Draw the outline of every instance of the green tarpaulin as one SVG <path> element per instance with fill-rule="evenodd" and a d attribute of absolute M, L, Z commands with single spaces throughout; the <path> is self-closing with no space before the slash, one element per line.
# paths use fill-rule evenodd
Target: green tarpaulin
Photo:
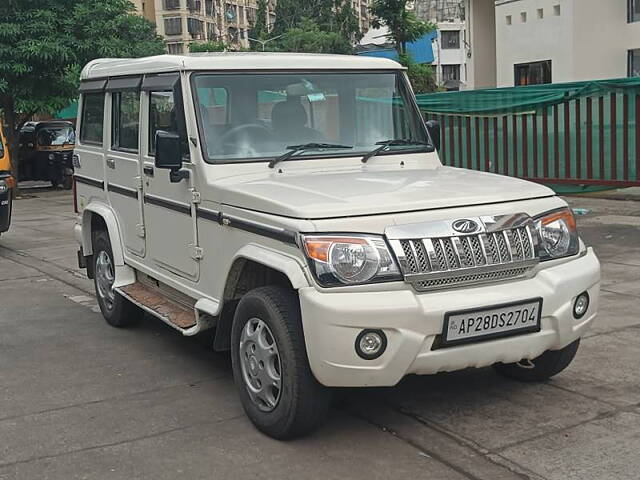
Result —
<path fill-rule="evenodd" d="M 418 105 L 425 112 L 455 115 L 492 115 L 538 111 L 542 108 L 588 96 L 596 96 L 614 92 L 621 92 L 628 89 L 640 89 L 640 77 L 608 80 L 564 83 L 505 88 L 476 90 L 417 95 Z"/>

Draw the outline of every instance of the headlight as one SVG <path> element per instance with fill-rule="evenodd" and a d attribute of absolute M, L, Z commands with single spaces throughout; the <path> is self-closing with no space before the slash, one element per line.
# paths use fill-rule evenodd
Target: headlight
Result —
<path fill-rule="evenodd" d="M 50 160 L 54 160 L 55 159 L 55 155 L 52 153 L 51 152 L 48 156 L 49 161 Z"/>
<path fill-rule="evenodd" d="M 541 247 L 540 252 L 542 261 L 578 254 L 579 242 L 575 219 L 569 207 L 542 215 L 535 219 L 535 225 L 540 237 L 541 243 Z"/>
<path fill-rule="evenodd" d="M 350 285 L 388 281 L 400 280 L 401 276 L 395 261 L 382 237 L 376 236 L 303 236 L 304 248 L 315 277 L 322 286 Z"/>
<path fill-rule="evenodd" d="M 8 189 L 8 185 L 6 181 L 4 179 L 0 179 L 0 194 L 1 194 L 5 193 Z"/>

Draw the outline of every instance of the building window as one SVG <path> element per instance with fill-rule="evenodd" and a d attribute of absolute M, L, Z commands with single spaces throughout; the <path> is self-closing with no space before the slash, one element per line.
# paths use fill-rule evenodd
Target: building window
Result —
<path fill-rule="evenodd" d="M 175 10 L 180 8 L 180 0 L 164 0 L 164 9 L 167 10 Z"/>
<path fill-rule="evenodd" d="M 525 12 L 521 12 L 520 16 L 522 24 L 527 22 L 527 13 Z"/>
<path fill-rule="evenodd" d="M 460 31 L 441 31 L 441 35 L 442 49 L 460 49 Z"/>
<path fill-rule="evenodd" d="M 173 54 L 175 55 L 184 53 L 183 47 L 183 43 L 170 43 L 168 44 L 167 45 L 168 52 L 169 54 Z"/>
<path fill-rule="evenodd" d="M 546 84 L 551 83 L 552 79 L 551 60 L 535 62 L 530 63 L 518 64 L 514 65 L 515 77 L 515 86 L 520 86 L 542 84 Z"/>
<path fill-rule="evenodd" d="M 628 77 L 640 77 L 640 49 L 635 49 L 633 50 L 629 50 L 628 55 Z"/>
<path fill-rule="evenodd" d="M 166 35 L 182 35 L 182 22 L 180 17 L 176 17 L 174 18 L 168 18 L 164 20 L 164 27 Z"/>
<path fill-rule="evenodd" d="M 194 18 L 188 18 L 187 20 L 188 32 L 193 36 L 191 37 L 197 38 L 201 36 L 204 32 L 204 22 Z"/>
<path fill-rule="evenodd" d="M 508 25 L 512 25 L 512 17 L 511 15 L 507 15 L 505 18 L 507 26 Z"/>
<path fill-rule="evenodd" d="M 544 10 L 543 8 L 539 8 L 538 10 L 537 8 L 537 15 L 538 19 L 543 19 L 544 17 Z"/>
<path fill-rule="evenodd" d="M 133 152 L 138 152 L 139 113 L 140 109 L 140 100 L 138 91 L 115 92 L 112 97 L 112 149 Z"/>
<path fill-rule="evenodd" d="M 442 65 L 442 73 L 444 81 L 453 80 L 460 80 L 460 65 L 456 64 L 454 65 Z"/>
<path fill-rule="evenodd" d="M 104 93 L 89 93 L 83 95 L 80 139 L 82 143 L 102 145 L 103 139 L 104 97 Z"/>
<path fill-rule="evenodd" d="M 554 5 L 553 9 L 555 17 L 556 16 L 560 16 L 561 14 L 561 7 L 558 3 L 557 5 Z"/>
<path fill-rule="evenodd" d="M 640 21 L 640 0 L 628 0 L 628 22 L 635 22 Z"/>

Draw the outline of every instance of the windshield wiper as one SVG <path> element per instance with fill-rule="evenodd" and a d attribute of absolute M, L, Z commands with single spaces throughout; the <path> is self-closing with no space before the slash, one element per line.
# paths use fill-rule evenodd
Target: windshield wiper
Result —
<path fill-rule="evenodd" d="M 275 165 L 305 151 L 310 150 L 333 149 L 351 149 L 354 147 L 350 146 L 337 144 L 323 143 L 305 143 L 307 144 L 296 145 L 292 145 L 285 147 L 289 151 L 282 155 L 273 159 L 268 164 L 269 168 L 274 168 Z"/>
<path fill-rule="evenodd" d="M 374 157 L 379 153 L 393 146 L 416 145 L 429 146 L 429 143 L 415 140 L 395 139 L 391 139 L 383 141 L 377 142 L 376 141 L 376 145 L 380 145 L 379 147 L 371 151 L 364 155 L 361 159 L 362 163 L 366 163 L 370 159 Z"/>

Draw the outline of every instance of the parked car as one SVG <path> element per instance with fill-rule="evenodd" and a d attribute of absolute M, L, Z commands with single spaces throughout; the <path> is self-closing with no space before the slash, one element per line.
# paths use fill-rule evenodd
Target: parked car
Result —
<path fill-rule="evenodd" d="M 12 208 L 13 190 L 15 186 L 15 182 L 11 172 L 11 162 L 7 140 L 4 134 L 1 122 L 0 123 L 0 234 L 7 231 L 10 227 Z"/>
<path fill-rule="evenodd" d="M 493 365 L 499 373 L 521 381 L 542 381 L 564 370 L 574 358 L 581 338 L 596 317 L 601 269 L 595 253 L 580 241 L 571 209 L 547 187 L 513 178 L 443 166 L 437 155 L 438 125 L 423 123 L 403 67 L 390 60 L 362 57 L 294 54 L 226 54 L 164 56 L 133 60 L 95 60 L 82 70 L 75 182 L 79 260 L 94 281 L 99 305 L 108 324 L 126 327 L 147 311 L 186 336 L 215 328 L 214 350 L 231 350 L 233 373 L 243 407 L 257 428 L 275 438 L 290 438 L 307 433 L 320 423 L 330 403 L 331 387 L 394 386 L 407 374 L 426 374 Z"/>
<path fill-rule="evenodd" d="M 75 130 L 72 122 L 57 120 L 53 121 L 28 122 L 20 129 L 20 152 L 19 181 L 38 180 L 51 182 L 54 187 L 59 186 L 66 189 L 71 189 L 72 185 L 73 168 L 72 159 L 75 142 Z"/>

